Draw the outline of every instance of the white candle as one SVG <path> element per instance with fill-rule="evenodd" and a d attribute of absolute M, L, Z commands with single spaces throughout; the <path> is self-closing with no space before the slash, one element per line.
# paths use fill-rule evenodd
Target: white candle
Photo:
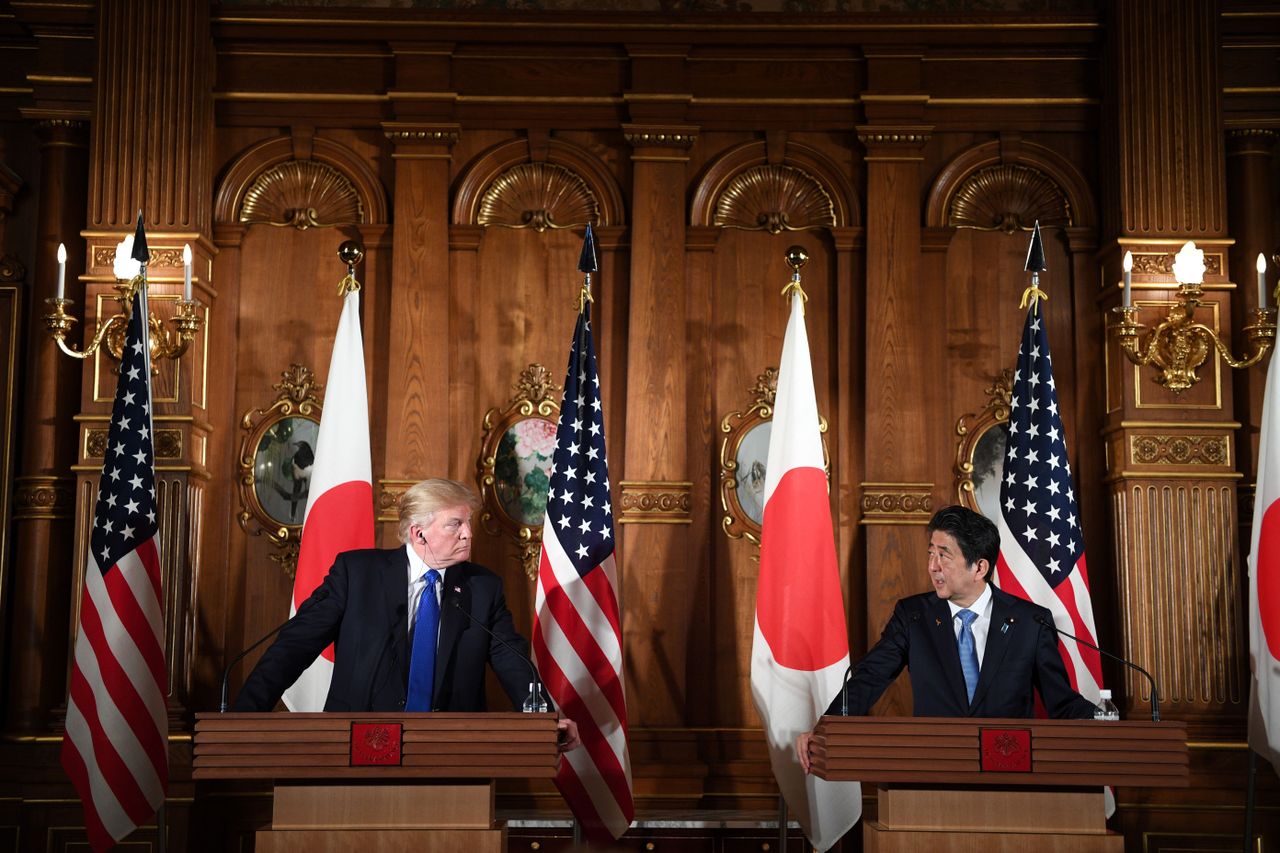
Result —
<path fill-rule="evenodd" d="M 63 299 L 65 294 L 65 277 L 67 253 L 64 244 L 60 243 L 57 252 L 58 267 L 56 291 L 56 299 Z"/>
<path fill-rule="evenodd" d="M 184 268 L 184 284 L 183 299 L 188 302 L 192 300 L 192 253 L 189 244 L 184 244 L 183 256 Z"/>
<path fill-rule="evenodd" d="M 1258 292 L 1258 305 L 1259 309 L 1264 309 L 1267 307 L 1266 292 L 1266 262 L 1263 254 L 1259 253 L 1257 257 L 1256 264 Z"/>
<path fill-rule="evenodd" d="M 1131 274 L 1133 262 L 1132 253 L 1127 251 L 1124 256 L 1123 261 L 1123 306 L 1127 308 L 1132 306 L 1131 291 Z"/>

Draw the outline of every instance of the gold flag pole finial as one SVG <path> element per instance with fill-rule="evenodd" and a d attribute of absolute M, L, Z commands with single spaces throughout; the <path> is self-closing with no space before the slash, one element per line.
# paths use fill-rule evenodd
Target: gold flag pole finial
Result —
<path fill-rule="evenodd" d="M 803 247 L 796 245 L 788 248 L 785 257 L 786 263 L 792 268 L 792 275 L 790 281 L 782 290 L 782 294 L 785 298 L 793 289 L 801 296 L 802 300 L 807 302 L 808 297 L 801 284 L 801 278 L 800 269 L 809 261 L 809 255 Z"/>
<path fill-rule="evenodd" d="M 355 275 L 355 268 L 362 261 L 364 254 L 362 247 L 356 242 L 352 240 L 347 240 L 340 245 L 337 252 L 338 256 L 347 266 L 347 274 L 339 283 L 338 292 L 339 296 L 344 296 L 349 293 L 361 290 L 361 286 Z"/>
<path fill-rule="evenodd" d="M 578 310 L 580 314 L 584 309 L 587 303 L 595 302 L 591 292 L 591 272 L 585 273 L 579 296 Z"/>

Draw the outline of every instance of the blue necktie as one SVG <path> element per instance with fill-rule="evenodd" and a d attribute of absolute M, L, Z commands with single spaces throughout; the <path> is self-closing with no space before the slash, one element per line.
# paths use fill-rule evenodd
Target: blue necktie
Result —
<path fill-rule="evenodd" d="M 976 645 L 972 627 L 973 622 L 977 619 L 978 614 L 971 610 L 961 609 L 956 615 L 962 622 L 958 640 L 960 661 L 969 701 L 972 702 L 979 677 L 979 663 L 976 651 Z"/>
<path fill-rule="evenodd" d="M 425 574 L 426 585 L 419 602 L 413 634 L 406 711 L 431 711 L 437 640 L 440 616 L 440 608 L 435 589 L 440 579 L 439 571 L 430 568 Z"/>

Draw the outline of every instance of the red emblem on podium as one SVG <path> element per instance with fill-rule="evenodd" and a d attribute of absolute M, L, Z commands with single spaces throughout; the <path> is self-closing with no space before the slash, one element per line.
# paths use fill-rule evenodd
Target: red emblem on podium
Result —
<path fill-rule="evenodd" d="M 1032 772 L 1031 733 L 1029 729 L 1008 729 L 982 728 L 980 732 L 981 744 L 981 770 L 985 772 Z"/>
<path fill-rule="evenodd" d="M 350 747 L 350 766 L 397 765 L 401 765 L 402 723 L 357 723 L 353 722 L 351 726 Z"/>

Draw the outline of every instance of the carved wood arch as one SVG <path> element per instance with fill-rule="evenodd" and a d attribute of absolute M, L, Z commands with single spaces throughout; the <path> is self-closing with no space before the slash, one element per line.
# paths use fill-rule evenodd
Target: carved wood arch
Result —
<path fill-rule="evenodd" d="M 735 180 L 754 168 L 769 165 L 764 140 L 742 144 L 727 151 L 709 165 L 694 191 L 690 214 L 690 224 L 694 227 L 712 227 L 716 225 L 716 214 L 721 198 Z M 782 162 L 774 165 L 798 170 L 813 180 L 830 199 L 835 228 L 861 226 L 859 210 L 855 202 L 857 195 L 852 181 L 837 164 L 821 151 L 799 143 L 787 142 Z"/>
<path fill-rule="evenodd" d="M 527 139 L 520 138 L 497 144 L 483 152 L 465 168 L 456 183 L 451 217 L 453 225 L 479 225 L 485 192 L 504 174 L 517 167 L 532 163 Z M 605 164 L 589 152 L 563 140 L 552 139 L 547 142 L 545 163 L 563 168 L 582 181 L 593 196 L 597 206 L 598 226 L 616 226 L 625 224 L 625 207 L 621 191 Z"/>
<path fill-rule="evenodd" d="M 215 223 L 236 224 L 247 194 L 258 178 L 277 166 L 294 160 L 294 140 L 287 135 L 258 142 L 241 152 L 225 171 L 215 194 Z M 365 224 L 385 224 L 389 220 L 386 194 L 376 174 L 366 161 L 344 145 L 322 137 L 310 139 L 311 159 L 334 169 L 354 187 L 363 212 Z"/>
<path fill-rule="evenodd" d="M 992 140 L 962 152 L 947 164 L 939 173 L 930 190 L 926 207 L 925 226 L 929 228 L 950 228 L 949 216 L 957 196 L 970 180 L 982 170 L 1004 165 L 1025 167 L 1040 173 L 1053 182 L 1061 193 L 1071 214 L 1071 226 L 1095 232 L 1097 225 L 1096 206 L 1089 186 L 1075 166 L 1053 150 L 1033 142 L 1021 141 L 1014 147 L 1012 156 L 1002 156 L 1001 140 Z"/>

